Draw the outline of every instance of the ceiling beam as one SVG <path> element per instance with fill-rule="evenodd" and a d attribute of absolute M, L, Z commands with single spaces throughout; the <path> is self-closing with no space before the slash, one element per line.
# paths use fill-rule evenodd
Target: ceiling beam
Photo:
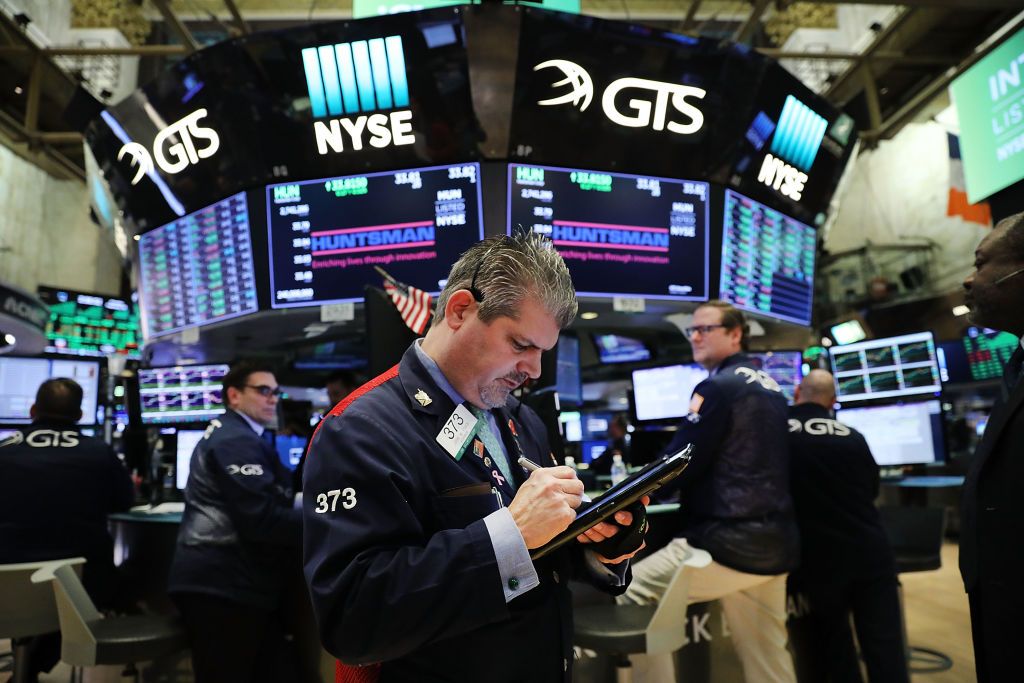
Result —
<path fill-rule="evenodd" d="M 735 42 L 743 44 L 749 45 L 754 34 L 760 24 L 762 16 L 769 6 L 772 0 L 754 0 L 753 6 L 749 15 L 744 22 L 736 31 L 733 38 Z"/>
<path fill-rule="evenodd" d="M 251 32 L 249 27 L 242 17 L 242 16 L 234 0 L 224 0 L 224 3 L 232 17 L 235 23 L 242 35 L 249 35 Z"/>
<path fill-rule="evenodd" d="M 168 0 L 151 0 L 153 5 L 156 7 L 173 33 L 177 35 L 179 39 L 189 52 L 196 52 L 200 47 L 190 32 L 170 7 Z"/>

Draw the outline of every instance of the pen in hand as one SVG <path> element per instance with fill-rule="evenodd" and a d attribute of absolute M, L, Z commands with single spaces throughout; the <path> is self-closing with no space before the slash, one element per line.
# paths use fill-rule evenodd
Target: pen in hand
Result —
<path fill-rule="evenodd" d="M 530 460 L 524 456 L 520 456 L 517 461 L 520 466 L 531 472 L 541 469 L 541 466 Z M 584 493 L 582 496 L 582 502 L 591 502 L 591 499 Z"/>

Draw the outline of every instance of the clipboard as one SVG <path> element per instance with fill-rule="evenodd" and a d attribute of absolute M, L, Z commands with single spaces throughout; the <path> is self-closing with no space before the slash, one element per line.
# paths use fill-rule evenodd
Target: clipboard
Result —
<path fill-rule="evenodd" d="M 691 459 L 693 444 L 688 444 L 685 448 L 656 460 L 612 487 L 592 501 L 583 503 L 578 510 L 575 520 L 563 531 L 546 544 L 530 551 L 531 560 L 535 560 L 543 557 L 558 548 L 574 540 L 583 532 L 673 480 L 685 470 Z"/>

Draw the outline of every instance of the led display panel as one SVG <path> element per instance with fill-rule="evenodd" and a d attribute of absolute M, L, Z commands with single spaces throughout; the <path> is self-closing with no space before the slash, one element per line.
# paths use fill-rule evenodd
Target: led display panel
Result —
<path fill-rule="evenodd" d="M 138 373 L 142 423 L 147 424 L 172 424 L 208 421 L 224 412 L 222 393 L 222 380 L 228 369 L 227 364 L 217 364 L 140 369 Z"/>
<path fill-rule="evenodd" d="M 707 300 L 708 220 L 708 183 L 692 181 L 550 167 L 509 164 L 508 232 L 521 228 L 550 237 L 569 268 L 578 295 L 589 296 L 641 296 L 647 298 L 699 301 Z"/>
<path fill-rule="evenodd" d="M 971 379 L 976 380 L 996 379 L 1001 377 L 1004 369 L 1013 353 L 1020 346 L 1019 338 L 1010 333 L 982 328 L 970 327 L 962 340 L 963 345 L 966 353 Z"/>
<path fill-rule="evenodd" d="M 38 287 L 39 298 L 50 307 L 50 318 L 46 327 L 47 352 L 91 356 L 101 356 L 125 352 L 131 357 L 137 357 L 140 332 L 138 320 L 133 303 L 119 298 L 47 287 Z"/>
<path fill-rule="evenodd" d="M 267 186 L 267 200 L 272 306 L 280 308 L 362 300 L 364 284 L 382 281 L 373 268 L 377 265 L 399 280 L 429 292 L 439 292 L 451 266 L 467 248 L 484 237 L 478 163 L 323 179 Z"/>
<path fill-rule="evenodd" d="M 838 403 L 843 403 L 926 394 L 938 394 L 941 389 L 940 375 L 935 344 L 931 331 L 855 343 L 833 349 L 830 358 L 836 385 Z"/>
<path fill-rule="evenodd" d="M 632 372 L 634 408 L 636 420 L 643 422 L 682 418 L 687 414 L 693 392 L 696 386 L 708 376 L 708 371 L 696 364 L 688 364 L 636 370 Z"/>
<path fill-rule="evenodd" d="M 802 325 L 811 325 L 816 239 L 816 230 L 765 205 L 730 190 L 725 191 L 724 224 L 721 275 L 719 296 L 739 308 L 769 317 Z"/>
<path fill-rule="evenodd" d="M 748 354 L 752 364 L 762 370 L 777 382 L 782 392 L 789 402 L 793 402 L 796 388 L 800 383 L 803 377 L 803 360 L 801 351 L 771 351 Z"/>
<path fill-rule="evenodd" d="M 855 429 L 863 435 L 877 464 L 881 467 L 936 463 L 945 459 L 945 450 L 940 400 L 930 400 L 921 402 L 840 409 L 836 414 L 838 421 Z"/>
<path fill-rule="evenodd" d="M 244 193 L 239 193 L 142 235 L 139 241 L 141 312 L 147 336 L 157 336 L 254 312 L 258 309 L 248 210 Z"/>
<path fill-rule="evenodd" d="M 616 334 L 594 334 L 593 339 L 598 351 L 600 363 L 616 363 L 639 362 L 649 360 L 651 356 L 651 352 L 641 340 Z"/>
<path fill-rule="evenodd" d="M 66 360 L 42 358 L 0 357 L 0 423 L 26 424 L 31 422 L 30 409 L 34 403 L 38 388 L 44 381 L 55 378 L 71 378 L 83 388 L 82 416 L 77 424 L 92 425 L 97 423 L 97 410 L 100 382 L 100 364 L 95 360 Z"/>

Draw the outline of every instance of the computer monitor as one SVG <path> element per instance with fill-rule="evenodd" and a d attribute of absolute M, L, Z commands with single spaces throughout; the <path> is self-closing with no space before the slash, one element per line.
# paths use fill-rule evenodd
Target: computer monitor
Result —
<path fill-rule="evenodd" d="M 830 335 L 838 345 L 843 345 L 853 343 L 864 340 L 867 336 L 865 331 L 859 320 L 851 319 L 830 327 Z"/>
<path fill-rule="evenodd" d="M 583 438 L 582 418 L 579 411 L 562 411 L 558 419 L 562 426 L 565 441 L 570 442 L 580 442 Z"/>
<path fill-rule="evenodd" d="M 34 404 L 37 391 L 44 381 L 55 378 L 70 378 L 82 387 L 83 395 L 79 425 L 97 425 L 101 367 L 99 361 L 80 359 L 59 359 L 0 356 L 0 423 L 17 424 L 31 423 L 30 408 Z"/>
<path fill-rule="evenodd" d="M 140 294 L 140 313 L 147 336 L 160 336 L 184 329 L 255 312 L 258 308 L 248 209 L 245 193 L 239 193 L 141 235 L 139 240 Z"/>
<path fill-rule="evenodd" d="M 996 379 L 1001 377 L 1004 369 L 1014 351 L 1019 348 L 1020 340 L 1014 334 L 984 328 L 970 327 L 962 339 L 963 346 L 966 354 L 971 377 L 974 380 Z"/>
<path fill-rule="evenodd" d="M 600 362 L 604 364 L 635 362 L 645 361 L 651 359 L 651 352 L 641 340 L 626 336 L 615 334 L 594 334 L 593 340 L 597 348 Z"/>
<path fill-rule="evenodd" d="M 184 490 L 186 486 L 190 469 L 191 457 L 197 444 L 204 436 L 206 430 L 177 430 L 176 439 L 175 482 L 177 490 Z"/>
<path fill-rule="evenodd" d="M 609 435 L 609 429 L 614 417 L 614 413 L 606 411 L 586 411 L 581 413 L 581 428 L 583 440 L 607 439 Z"/>
<path fill-rule="evenodd" d="M 508 164 L 508 232 L 521 230 L 548 236 L 565 261 L 579 296 L 620 296 L 691 301 L 703 301 L 708 299 L 708 209 L 709 185 L 705 182 L 533 165 Z"/>
<path fill-rule="evenodd" d="M 719 296 L 741 309 L 769 317 L 809 326 L 811 321 L 817 232 L 811 227 L 743 195 L 727 189 L 725 195 L 722 256 Z"/>
<path fill-rule="evenodd" d="M 580 342 L 577 336 L 563 333 L 559 338 L 556 349 L 556 389 L 558 393 L 560 404 L 578 406 L 583 403 L 583 396 L 580 363 Z"/>
<path fill-rule="evenodd" d="M 583 463 L 591 463 L 603 453 L 608 447 L 607 441 L 601 440 L 586 440 L 581 443 L 581 457 Z"/>
<path fill-rule="evenodd" d="M 941 404 L 938 399 L 919 402 L 846 408 L 837 411 L 837 420 L 858 430 L 865 438 L 878 465 L 883 467 L 935 463 L 945 460 L 945 441 L 943 429 Z"/>
<path fill-rule="evenodd" d="M 117 353 L 126 353 L 131 357 L 139 357 L 138 346 L 140 339 L 140 330 L 134 304 L 128 300 L 97 294 L 39 286 L 38 290 L 39 298 L 50 306 L 50 316 L 46 330 L 47 343 L 46 352 L 53 353 L 92 356 L 104 356 Z"/>
<path fill-rule="evenodd" d="M 205 422 L 223 413 L 222 380 L 228 371 L 228 364 L 161 367 L 142 369 L 138 370 L 142 424 L 171 424 Z"/>
<path fill-rule="evenodd" d="M 886 399 L 929 394 L 938 395 L 942 389 L 935 343 L 931 331 L 855 343 L 832 349 L 829 354 L 837 392 L 837 401 L 842 404 L 878 399 Z"/>
<path fill-rule="evenodd" d="M 793 402 L 796 388 L 800 383 L 803 377 L 803 357 L 800 351 L 793 350 L 791 351 L 777 351 L 757 352 L 748 354 L 754 364 L 776 381 L 788 401 Z"/>
<path fill-rule="evenodd" d="M 691 399 L 695 387 L 708 376 L 708 371 L 696 364 L 686 364 L 634 370 L 632 374 L 633 388 L 633 403 L 634 417 L 640 422 L 671 420 L 682 418 L 688 413 Z"/>
<path fill-rule="evenodd" d="M 306 437 L 299 435 L 276 434 L 275 439 L 275 445 L 280 462 L 290 471 L 294 471 L 303 457 L 308 441 Z"/>

